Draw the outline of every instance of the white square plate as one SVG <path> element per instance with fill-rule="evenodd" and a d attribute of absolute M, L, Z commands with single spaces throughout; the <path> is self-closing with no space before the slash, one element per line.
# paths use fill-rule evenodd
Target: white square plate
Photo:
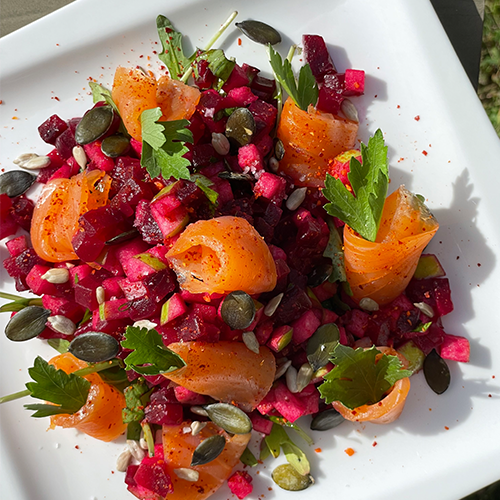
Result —
<path fill-rule="evenodd" d="M 110 88 L 114 69 L 121 64 L 159 70 L 153 50 L 158 50 L 155 19 L 159 13 L 167 15 L 193 46 L 203 46 L 233 9 L 240 12 L 237 20 L 254 18 L 271 24 L 284 35 L 279 51 L 285 56 L 291 43 L 299 43 L 304 32 L 323 35 L 339 70 L 355 67 L 366 71 L 366 95 L 356 100 L 361 116 L 360 137 L 364 142 L 378 128 L 382 129 L 389 147 L 393 191 L 401 182 L 414 192 L 423 193 L 442 227 L 430 246 L 445 267 L 451 283 L 456 310 L 444 319 L 446 332 L 469 337 L 472 352 L 470 364 L 450 363 L 453 384 L 445 394 L 437 396 L 427 387 L 422 374 L 415 375 L 406 407 L 400 419 L 387 426 L 345 424 L 327 433 L 313 433 L 315 444 L 306 448 L 317 484 L 300 494 L 300 499 L 333 498 L 339 500 L 403 498 L 457 499 L 500 478 L 500 323 L 498 313 L 500 271 L 497 261 L 500 246 L 498 218 L 500 211 L 500 144 L 429 2 L 403 0 L 315 0 L 308 2 L 298 0 L 252 1 L 150 0 L 144 3 L 131 0 L 81 0 L 1 40 L 0 169 L 13 169 L 12 160 L 22 152 L 46 153 L 51 149 L 38 138 L 37 126 L 55 112 L 65 119 L 81 115 L 91 104 L 87 83 L 91 77 Z M 113 470 L 124 443 L 104 444 L 70 430 L 47 431 L 48 421 L 32 419 L 19 401 L 1 405 L 1 481 L 3 497 L 13 500 L 77 500 L 129 498 L 121 474 Z M 15 345 L 1 335 L 0 395 L 22 390 L 35 356 L 51 357 L 55 352 L 37 340 Z M 246 39 L 234 27 L 221 40 L 219 46 L 241 63 L 248 62 L 270 75 L 264 48 Z M 274 486 L 268 476 L 274 465 L 268 460 L 255 477 L 253 498 L 291 499 L 291 494 Z M 2 268 L 1 281 L 4 292 L 14 292 L 13 283 Z M 226 486 L 213 498 L 220 500 L 231 496 Z M 350 446 L 356 453 L 351 458 L 343 451 Z M 0 259 L 8 255 L 2 244 Z"/>

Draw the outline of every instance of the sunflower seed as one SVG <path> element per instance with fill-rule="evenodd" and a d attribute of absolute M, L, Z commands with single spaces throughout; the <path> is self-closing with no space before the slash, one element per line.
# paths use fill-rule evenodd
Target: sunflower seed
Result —
<path fill-rule="evenodd" d="M 11 198 L 19 196 L 26 192 L 36 180 L 36 176 L 21 170 L 12 170 L 4 173 L 0 175 L 0 194 L 6 194 Z"/>
<path fill-rule="evenodd" d="M 202 465 L 210 462 L 217 458 L 222 452 L 225 446 L 226 442 L 224 436 L 220 435 L 213 435 L 200 443 L 194 451 L 191 462 L 191 466 Z"/>
<path fill-rule="evenodd" d="M 25 166 L 31 159 L 39 157 L 40 156 L 35 153 L 23 153 L 13 160 L 13 163 L 21 167 L 21 168 L 25 168 Z"/>
<path fill-rule="evenodd" d="M 67 268 L 51 268 L 45 273 L 40 277 L 50 283 L 54 284 L 58 284 L 67 283 L 69 279 L 70 274 Z"/>
<path fill-rule="evenodd" d="M 290 464 L 282 464 L 274 469 L 272 473 L 272 479 L 280 488 L 290 491 L 300 491 L 306 489 L 314 482 L 310 474 L 302 475 Z"/>
<path fill-rule="evenodd" d="M 360 308 L 366 311 L 371 311 L 369 312 L 377 311 L 379 310 L 379 306 L 377 302 L 372 299 L 368 297 L 365 297 L 360 300 L 359 305 Z"/>
<path fill-rule="evenodd" d="M 230 150 L 230 145 L 229 141 L 225 135 L 220 133 L 212 132 L 212 139 L 211 143 L 215 150 L 219 155 L 224 156 L 228 154 Z"/>
<path fill-rule="evenodd" d="M 208 415 L 207 411 L 202 407 L 200 406 L 191 406 L 190 411 L 198 415 L 207 417 Z"/>
<path fill-rule="evenodd" d="M 20 165 L 21 167 L 29 170 L 36 169 L 42 169 L 47 167 L 50 166 L 51 162 L 50 158 L 47 156 L 37 156 L 29 160 Z"/>
<path fill-rule="evenodd" d="M 78 165 L 83 169 L 86 167 L 87 163 L 87 157 L 85 152 L 82 146 L 78 145 L 74 146 L 72 150 L 72 154 Z"/>
<path fill-rule="evenodd" d="M 358 112 L 354 104 L 348 99 L 344 99 L 342 102 L 341 106 L 341 110 L 344 115 L 347 119 L 357 123 L 359 122 L 359 117 Z"/>
<path fill-rule="evenodd" d="M 144 319 L 146 320 L 139 320 L 135 322 L 134 321 L 133 327 L 144 328 L 148 329 L 146 330 L 151 330 L 155 328 L 158 325 L 155 323 L 150 321 L 150 320 Z"/>
<path fill-rule="evenodd" d="M 186 481 L 194 482 L 198 481 L 199 477 L 199 472 L 193 469 L 185 468 L 176 468 L 178 469 L 174 469 L 174 473 L 181 479 L 188 480 Z"/>
<path fill-rule="evenodd" d="M 119 472 L 126 472 L 132 458 L 132 454 L 127 446 L 120 454 L 117 458 L 116 466 L 116 470 Z"/>
<path fill-rule="evenodd" d="M 129 439 L 126 442 L 129 450 L 132 456 L 136 461 L 141 462 L 143 459 L 145 455 L 145 451 L 141 447 L 138 441 Z"/>
<path fill-rule="evenodd" d="M 287 387 L 291 393 L 296 393 L 298 392 L 297 383 L 297 372 L 296 368 L 292 365 L 290 365 L 287 370 L 286 373 L 286 377 L 285 375 Z"/>
<path fill-rule="evenodd" d="M 282 364 L 278 366 L 275 375 L 274 380 L 276 380 L 278 379 L 286 373 L 288 369 L 291 365 L 291 360 L 287 360 Z"/>
<path fill-rule="evenodd" d="M 246 434 L 252 430 L 252 424 L 250 419 L 247 414 L 235 406 L 227 403 L 214 403 L 204 407 L 210 419 L 217 425 L 226 431 L 232 434 Z"/>
<path fill-rule="evenodd" d="M 417 303 L 412 304 L 417 308 L 424 314 L 430 318 L 433 318 L 435 313 L 432 307 L 424 302 L 421 302 Z"/>
<path fill-rule="evenodd" d="M 281 42 L 281 35 L 276 29 L 262 22 L 253 20 L 247 20 L 235 24 L 242 32 L 245 35 L 251 40 L 257 43 L 265 45 L 269 44 L 274 45 Z"/>
<path fill-rule="evenodd" d="M 264 310 L 264 314 L 269 317 L 272 316 L 278 307 L 284 295 L 284 293 L 280 293 L 269 301 Z"/>
<path fill-rule="evenodd" d="M 23 341 L 28 340 L 37 336 L 45 329 L 47 319 L 50 315 L 51 311 L 42 307 L 36 306 L 28 306 L 15 314 L 9 321 L 5 329 L 5 333 L 8 338 L 13 341 Z"/>
<path fill-rule="evenodd" d="M 47 320 L 53 330 L 62 334 L 69 336 L 74 334 L 76 330 L 76 325 L 73 321 L 66 317 L 62 315 L 57 315 L 51 316 Z"/>
<path fill-rule="evenodd" d="M 286 202 L 286 207 L 291 211 L 295 210 L 301 205 L 305 198 L 307 191 L 307 187 L 298 188 L 291 193 Z"/>
<path fill-rule="evenodd" d="M 247 331 L 249 332 L 244 332 L 242 335 L 242 339 L 247 348 L 253 352 L 257 354 L 259 354 L 260 346 L 258 341 L 253 331 Z"/>
<path fill-rule="evenodd" d="M 144 450 L 147 450 L 148 448 L 148 446 L 146 441 L 143 436 L 142 438 L 141 436 L 139 443 L 140 447 Z"/>
<path fill-rule="evenodd" d="M 296 379 L 297 392 L 301 393 L 303 389 L 308 386 L 311 381 L 313 377 L 314 371 L 309 363 L 304 363 L 298 371 Z"/>
<path fill-rule="evenodd" d="M 192 432 L 192 430 L 190 426 L 184 426 L 182 429 L 182 433 L 185 434 L 191 434 Z"/>
<path fill-rule="evenodd" d="M 89 332 L 77 336 L 70 344 L 68 351 L 79 359 L 92 363 L 103 362 L 114 358 L 118 353 L 120 349 L 120 344 L 115 338 L 108 334 L 100 332 Z"/>
<path fill-rule="evenodd" d="M 269 168 L 270 168 L 272 172 L 276 173 L 279 169 L 279 161 L 274 157 L 270 157 L 269 160 Z"/>
<path fill-rule="evenodd" d="M 194 436 L 198 434 L 207 424 L 207 422 L 193 421 L 191 424 L 191 434 Z"/>
<path fill-rule="evenodd" d="M 96 299 L 98 304 L 100 305 L 104 303 L 105 301 L 105 290 L 102 286 L 98 286 L 96 289 Z"/>

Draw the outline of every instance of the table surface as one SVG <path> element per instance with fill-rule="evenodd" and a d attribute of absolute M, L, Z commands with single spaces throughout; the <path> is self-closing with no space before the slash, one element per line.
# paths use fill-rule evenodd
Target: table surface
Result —
<path fill-rule="evenodd" d="M 430 0 L 457 54 L 473 86 L 477 89 L 478 82 L 484 8 L 484 0 Z M 0 13 L 0 36 L 4 36 L 76 0 L 38 0 L 34 1 L 26 0 L 1 0 Z M 485 491 L 469 496 L 475 500 L 491 498 L 497 498 L 495 492 Z M 489 489 L 494 488 L 499 496 L 500 492 L 496 485 L 492 485 Z"/>

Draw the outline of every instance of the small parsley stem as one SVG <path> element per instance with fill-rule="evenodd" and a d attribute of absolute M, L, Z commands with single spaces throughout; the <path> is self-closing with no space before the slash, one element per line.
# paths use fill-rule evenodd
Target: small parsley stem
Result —
<path fill-rule="evenodd" d="M 291 63 L 295 53 L 296 49 L 297 49 L 297 45 L 293 44 L 290 48 L 288 53 L 287 56 L 287 60 Z"/>
<path fill-rule="evenodd" d="M 73 372 L 74 375 L 83 376 L 99 372 L 120 364 L 122 362 L 118 359 L 112 359 L 114 360 L 94 364 L 82 369 Z M 31 391 L 27 389 L 6 396 L 0 397 L 0 404 L 19 399 L 26 397 L 31 395 Z"/>
<path fill-rule="evenodd" d="M 27 388 L 26 390 L 20 391 L 6 396 L 0 397 L 0 404 L 19 399 L 30 395 L 31 393 Z"/>
<path fill-rule="evenodd" d="M 16 301 L 23 300 L 28 300 L 24 297 L 22 297 L 17 295 L 1 292 L 0 293 L 0 298 Z"/>
<path fill-rule="evenodd" d="M 215 43 L 230 25 L 239 13 L 235 10 L 226 20 L 221 26 L 218 31 L 214 34 L 205 47 L 204 51 L 210 50 Z M 186 83 L 191 75 L 193 70 L 192 64 L 186 71 L 179 81 Z"/>

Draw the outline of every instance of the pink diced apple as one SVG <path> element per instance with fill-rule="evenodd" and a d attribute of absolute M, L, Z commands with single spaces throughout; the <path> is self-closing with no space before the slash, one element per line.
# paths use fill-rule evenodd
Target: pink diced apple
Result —
<path fill-rule="evenodd" d="M 293 322 L 292 321 L 293 335 L 293 343 L 296 345 L 306 341 L 311 337 L 321 324 L 321 320 L 316 317 L 315 311 L 311 309 L 303 313 L 301 317 Z"/>
<path fill-rule="evenodd" d="M 256 196 L 261 196 L 276 204 L 280 205 L 285 198 L 286 182 L 284 178 L 269 172 L 264 172 L 259 178 L 254 187 L 254 192 Z"/>
<path fill-rule="evenodd" d="M 462 362 L 469 362 L 470 356 L 470 345 L 468 339 L 462 337 L 449 334 L 445 334 L 443 342 L 441 345 L 441 349 L 440 354 L 442 358 Z"/>
<path fill-rule="evenodd" d="M 349 96 L 358 96 L 364 94 L 365 77 L 365 73 L 363 70 L 347 69 L 345 72 L 345 88 L 344 95 Z"/>

